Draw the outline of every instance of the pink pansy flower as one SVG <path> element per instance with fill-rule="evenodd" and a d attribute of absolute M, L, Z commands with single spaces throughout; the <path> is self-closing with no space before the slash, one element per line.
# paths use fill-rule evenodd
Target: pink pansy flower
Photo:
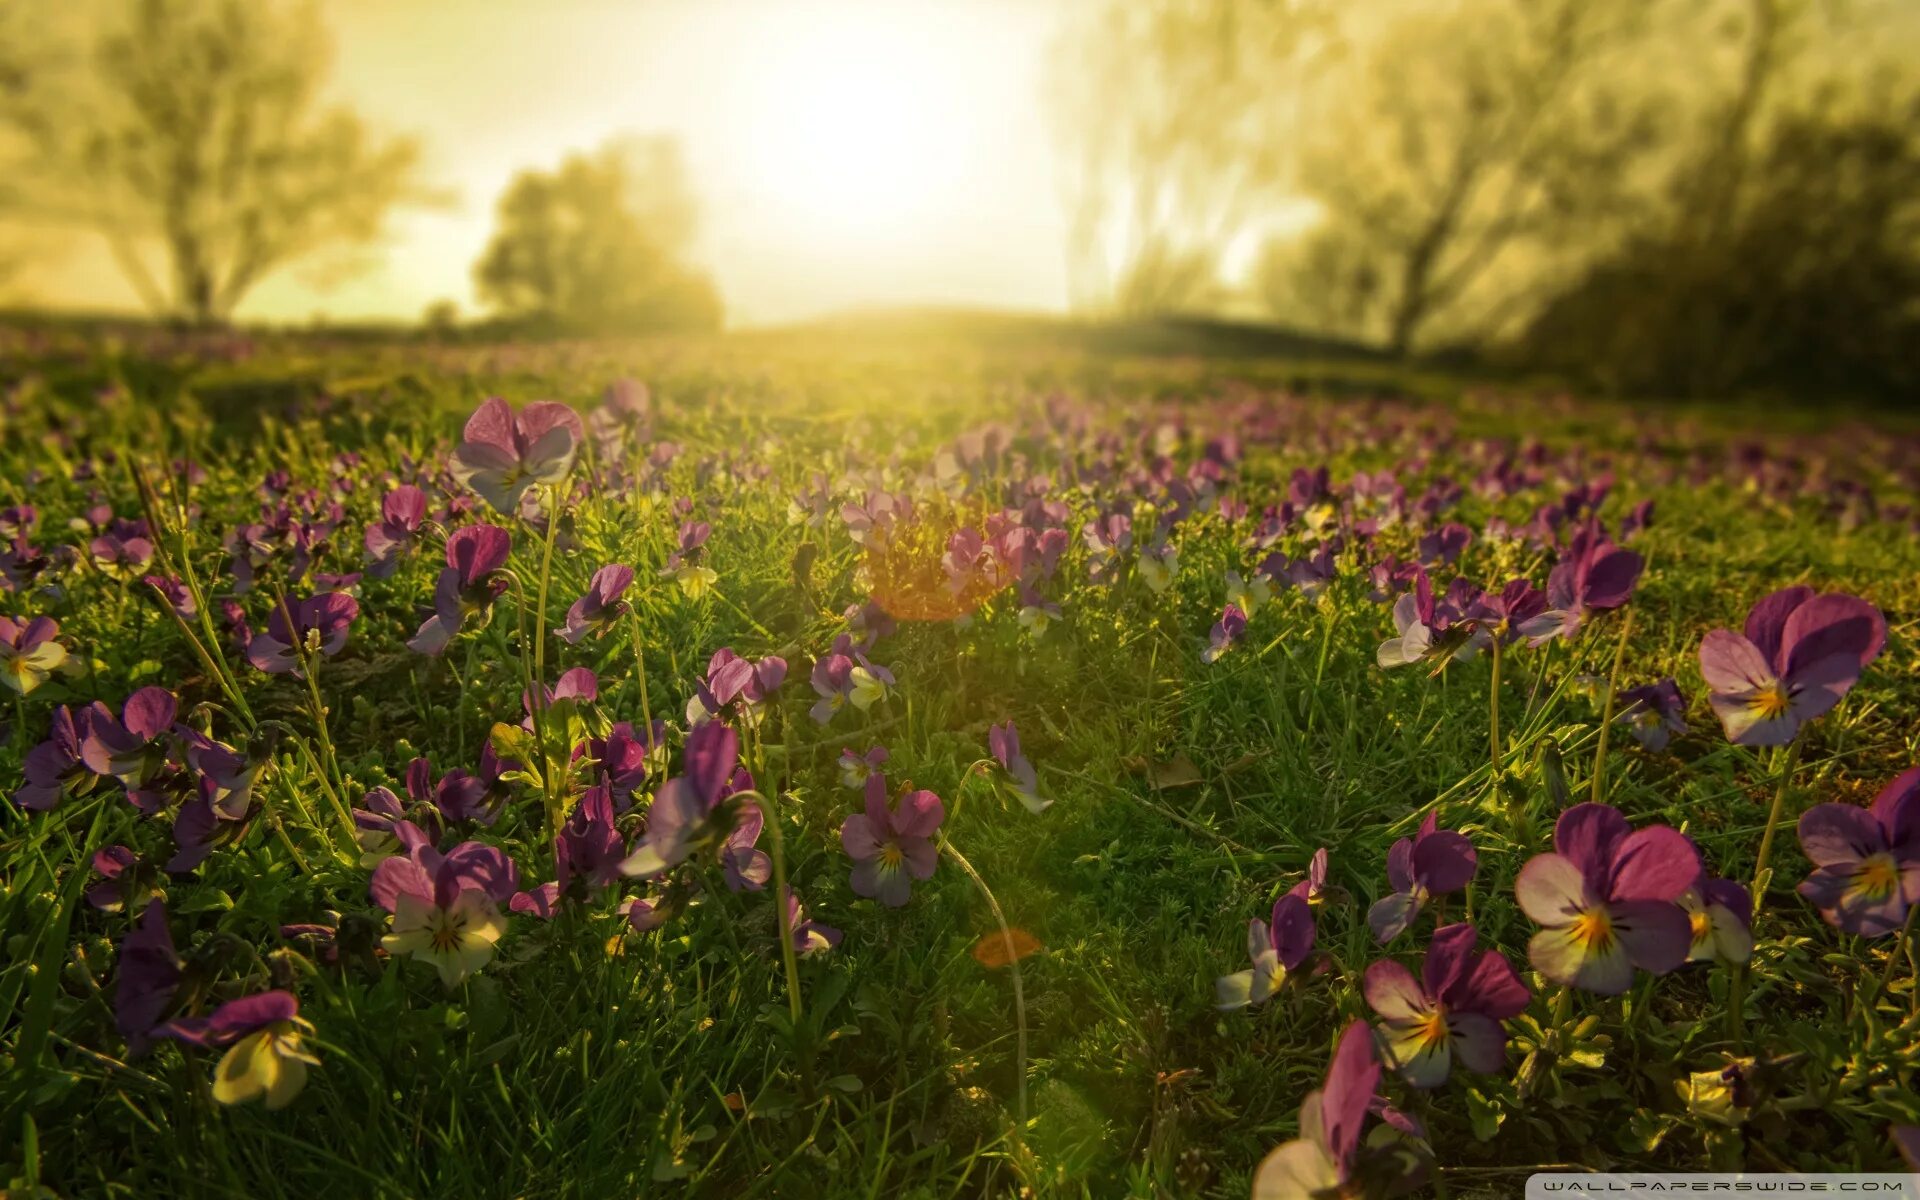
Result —
<path fill-rule="evenodd" d="M 565 404 L 546 401 L 531 403 L 516 414 L 503 399 L 495 397 L 484 402 L 466 422 L 462 440 L 452 453 L 451 468 L 456 479 L 482 496 L 496 511 L 510 516 L 518 512 L 524 493 L 537 484 L 558 484 L 570 471 L 585 430 L 578 415 Z"/>

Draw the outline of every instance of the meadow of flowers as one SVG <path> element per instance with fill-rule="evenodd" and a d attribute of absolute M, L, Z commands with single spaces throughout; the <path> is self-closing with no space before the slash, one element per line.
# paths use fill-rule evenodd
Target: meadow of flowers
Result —
<path fill-rule="evenodd" d="M 888 361 L 599 346 L 383 349 L 233 341 L 210 347 L 13 345 L 0 450 L 0 677 L 8 712 L 0 811 L 0 1165 L 20 1195 L 1065 1195 L 1512 1195 L 1536 1168 L 1892 1169 L 1920 1148 L 1920 1010 L 1912 933 L 1920 903 L 1920 436 L 1867 424 L 1710 410 L 1625 410 L 1537 396 L 1328 394 L 1196 364 Z"/>

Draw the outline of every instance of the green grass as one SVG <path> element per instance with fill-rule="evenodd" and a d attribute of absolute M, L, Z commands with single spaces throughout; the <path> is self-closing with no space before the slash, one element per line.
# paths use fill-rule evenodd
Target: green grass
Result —
<path fill-rule="evenodd" d="M 375 910 L 314 774 L 285 742 L 264 784 L 265 813 L 201 870 L 165 884 L 175 941 L 226 997 L 283 985 L 298 992 L 321 1065 L 286 1111 L 213 1104 L 210 1057 L 167 1046 L 132 1060 L 111 1021 L 115 950 L 130 922 L 81 900 L 90 850 L 117 841 L 166 854 L 167 833 L 102 787 L 45 815 L 0 806 L 0 1137 L 10 1178 L 66 1196 L 726 1196 L 1244 1195 L 1261 1156 L 1288 1137 L 1344 1023 L 1369 1015 L 1356 983 L 1376 957 L 1414 961 L 1430 924 L 1383 950 L 1364 926 L 1391 845 L 1430 806 L 1477 843 L 1481 869 L 1464 905 L 1538 992 L 1530 1016 L 1510 1024 L 1516 1067 L 1554 998 L 1524 964 L 1530 924 L 1510 899 L 1513 875 L 1547 844 L 1556 810 L 1545 765 L 1557 755 L 1576 799 L 1587 791 L 1599 710 L 1565 682 L 1609 666 L 1621 619 L 1604 619 L 1569 647 L 1509 654 L 1502 699 L 1509 779 L 1488 783 L 1488 662 L 1383 673 L 1373 653 L 1392 625 L 1350 562 L 1322 604 L 1289 590 L 1255 615 L 1245 641 L 1211 667 L 1198 657 L 1224 599 L 1224 570 L 1257 562 L 1208 514 L 1179 529 L 1181 568 L 1169 592 L 1089 585 L 1078 527 L 1110 491 L 1088 445 L 1042 437 L 1035 415 L 1056 389 L 1083 398 L 1125 472 L 1165 426 L 1182 469 L 1215 432 L 1249 438 L 1234 493 L 1258 510 L 1283 498 L 1290 469 L 1327 464 L 1337 481 L 1420 454 L 1420 431 L 1442 437 L 1409 493 L 1441 473 L 1472 483 L 1474 438 L 1539 437 L 1552 464 L 1615 471 L 1610 521 L 1643 497 L 1657 501 L 1621 684 L 1678 677 L 1695 731 L 1660 755 L 1613 736 L 1605 794 L 1637 823 L 1666 821 L 1696 837 L 1716 874 L 1749 879 L 1772 785 L 1768 762 L 1720 737 L 1693 659 L 1701 635 L 1791 582 L 1863 594 L 1888 614 L 1889 646 L 1838 711 L 1811 727 L 1787 807 L 1866 798 L 1918 758 L 1920 541 L 1904 520 L 1837 521 L 1819 488 L 1776 497 L 1686 475 L 1691 458 L 1718 464 L 1733 433 L 1728 415 L 1464 397 L 1442 376 L 1340 375 L 1418 399 L 1278 395 L 1288 365 L 1092 356 L 1041 348 L 860 349 L 763 336 L 715 343 L 506 347 L 271 345 L 240 363 L 87 348 L 18 365 L 0 461 L 0 502 L 38 505 L 42 546 L 83 540 L 65 528 L 98 494 L 122 516 L 138 511 L 126 465 L 190 456 L 209 470 L 184 547 L 208 587 L 225 590 L 222 532 L 256 516 L 267 471 L 324 486 L 335 453 L 358 452 L 344 521 L 315 569 L 353 571 L 388 469 L 447 447 L 480 396 L 560 399 L 589 410 L 606 382 L 630 372 L 654 386 L 656 438 L 686 447 L 654 501 L 589 499 L 553 566 L 549 629 L 603 561 L 634 565 L 636 618 L 598 642 L 547 645 L 548 672 L 591 666 L 605 718 L 639 721 L 638 627 L 652 713 L 678 722 L 693 681 L 719 646 L 794 664 L 763 746 L 791 874 L 814 917 L 846 931 L 841 948 L 799 965 L 810 1033 L 791 1034 L 773 908 L 765 895 L 717 893 L 660 934 L 625 936 L 609 902 L 547 924 L 517 915 L 490 966 L 452 991 L 413 960 L 345 974 L 293 953 L 277 926 Z M 1805 865 L 1786 828 L 1748 990 L 1747 1052 L 1795 1056 L 1743 1128 L 1688 1113 L 1673 1082 L 1726 1061 L 1726 970 L 1689 967 L 1620 998 L 1576 997 L 1583 1041 L 1521 1099 L 1513 1077 L 1462 1077 L 1408 1104 L 1428 1124 L 1446 1195 L 1512 1195 L 1535 1164 L 1889 1168 L 1888 1124 L 1920 1120 L 1913 965 L 1874 989 L 1891 947 L 1837 934 L 1790 891 Z M 865 594 L 858 554 L 837 517 L 805 533 L 785 513 L 813 473 L 911 476 L 962 430 L 1005 420 L 1072 507 L 1072 545 L 1050 590 L 1064 616 L 1035 640 L 1003 592 L 964 623 L 906 623 L 874 653 L 900 684 L 884 707 L 814 726 L 805 671 Z M 426 753 L 438 769 L 474 765 L 493 722 L 519 719 L 519 645 L 513 597 L 437 662 L 406 652 L 438 567 L 432 551 L 388 581 L 366 580 L 348 649 L 318 672 L 349 802 Z M 853 896 L 837 829 L 858 800 L 836 778 L 840 748 L 889 747 L 889 772 L 960 807 L 945 831 L 1044 952 L 1023 961 L 1031 1116 L 1021 1128 L 1012 981 L 969 953 L 995 926 L 985 901 L 951 860 L 898 911 Z M 142 589 L 79 564 L 52 568 L 53 592 L 0 596 L 0 612 L 53 615 L 86 673 L 34 691 L 0 754 L 0 789 L 10 793 L 54 703 L 118 702 L 138 685 L 174 686 L 189 706 L 222 698 L 176 626 Z M 1245 966 L 1245 929 L 1328 846 L 1332 888 L 1318 912 L 1321 970 L 1252 1012 L 1215 1012 L 1212 979 Z M 1857 478 L 1884 504 L 1914 502 L 1914 445 L 1829 427 L 1777 442 L 1771 460 L 1806 459 L 1794 479 Z M 1013 718 L 1055 804 L 1036 817 L 968 766 L 987 756 L 987 725 Z M 679 496 L 712 524 L 717 596 L 691 601 L 656 573 L 672 547 Z M 529 882 L 552 877 L 540 804 L 524 798 L 480 838 L 511 851 Z M 228 653 L 253 711 L 307 731 L 304 690 Z M 1476 538 L 1459 570 L 1475 579 L 1546 578 L 1545 556 Z M 1470 493 L 1451 517 L 1479 529 L 1495 510 L 1519 524 L 1558 487 L 1494 503 Z M 538 539 L 516 533 L 515 573 L 539 578 Z M 1252 437 L 1254 411 L 1280 412 L 1270 438 Z M 818 551 L 797 587 L 794 557 L 803 540 Z M 231 713 L 199 713 L 237 743 Z"/>

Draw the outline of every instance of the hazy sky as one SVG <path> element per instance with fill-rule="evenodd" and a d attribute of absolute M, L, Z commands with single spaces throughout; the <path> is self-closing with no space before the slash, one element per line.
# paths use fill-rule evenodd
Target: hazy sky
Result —
<path fill-rule="evenodd" d="M 416 133 L 424 142 L 427 176 L 459 193 L 452 209 L 401 213 L 378 266 L 330 288 L 292 268 L 264 281 L 241 306 L 241 318 L 416 317 L 430 301 L 449 296 L 472 312 L 470 268 L 489 235 L 494 200 L 513 173 L 628 132 L 678 134 L 704 207 L 699 259 L 716 275 L 733 324 L 774 322 L 858 305 L 933 302 L 1035 308 L 1064 307 L 1063 223 L 1042 96 L 1045 55 L 1063 8 L 1052 0 L 786 0 L 336 0 L 324 7 L 338 44 L 331 90 L 391 131 Z M 25 282 L 48 301 L 134 305 L 94 238 L 36 269 Z"/>

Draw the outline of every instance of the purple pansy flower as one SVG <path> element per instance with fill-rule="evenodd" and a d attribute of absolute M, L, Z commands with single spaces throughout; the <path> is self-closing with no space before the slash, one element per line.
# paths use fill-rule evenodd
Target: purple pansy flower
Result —
<path fill-rule="evenodd" d="M 802 956 L 825 952 L 840 944 L 843 935 L 840 930 L 812 920 L 794 893 L 789 889 L 782 894 L 786 908 L 787 922 L 795 953 Z"/>
<path fill-rule="evenodd" d="M 1838 593 L 1818 595 L 1810 587 L 1798 586 L 1775 592 L 1755 604 L 1748 615 L 1743 636 L 1724 629 L 1710 630 L 1701 643 L 1698 660 L 1710 690 L 1709 698 L 1730 742 L 1749 746 L 1784 745 L 1792 741 L 1802 723 L 1826 713 L 1839 702 L 1885 645 L 1886 623 L 1878 608 L 1857 597 Z"/>
<path fill-rule="evenodd" d="M 299 648 L 328 657 L 336 655 L 345 646 L 350 625 L 359 612 L 358 602 L 349 594 L 337 591 L 322 593 L 301 601 L 288 601 L 270 615 L 266 629 L 255 634 L 248 645 L 247 658 L 253 666 L 266 673 L 301 676 Z"/>
<path fill-rule="evenodd" d="M 382 579 L 391 577 L 399 565 L 401 558 L 412 546 L 426 516 L 426 495 L 420 488 L 410 484 L 397 487 L 382 498 L 382 520 L 367 526 L 363 538 L 368 563 L 367 571 L 372 577 Z"/>
<path fill-rule="evenodd" d="M 1673 678 L 1665 678 L 1655 683 L 1620 691 L 1615 699 L 1622 709 L 1618 720 L 1627 724 L 1631 733 L 1645 749 L 1657 752 L 1665 748 L 1673 736 L 1685 736 L 1690 730 L 1685 718 L 1686 702 Z"/>
<path fill-rule="evenodd" d="M 518 892 L 510 899 L 510 911 L 534 913 L 544 918 L 553 916 L 560 898 L 573 894 L 585 899 L 620 880 L 619 866 L 628 852 L 616 826 L 610 786 L 604 784 L 587 789 L 566 820 L 554 844 L 555 880 L 531 892 Z"/>
<path fill-rule="evenodd" d="M 886 747 L 875 745 L 862 754 L 849 747 L 843 749 L 839 761 L 842 783 L 847 787 L 857 790 L 863 789 L 868 778 L 888 761 L 889 754 Z"/>
<path fill-rule="evenodd" d="M 178 875 L 190 873 L 204 863 L 218 845 L 230 842 L 246 831 L 247 824 L 244 820 L 237 823 L 223 822 L 203 788 L 201 793 L 181 804 L 175 812 L 172 828 L 175 852 L 163 866 L 168 874 Z"/>
<path fill-rule="evenodd" d="M 383 786 L 377 786 L 365 792 L 360 805 L 352 810 L 356 842 L 361 850 L 360 865 L 371 868 L 397 854 L 409 853 L 415 845 L 435 842 L 440 831 L 440 814 L 432 805 L 418 805 L 411 813 L 391 790 Z M 411 817 L 432 825 L 431 832 Z"/>
<path fill-rule="evenodd" d="M 490 827 L 500 816 L 500 806 L 487 779 L 460 769 L 450 770 L 435 782 L 431 761 L 425 757 L 417 757 L 409 762 L 405 778 L 406 789 L 417 813 L 425 820 L 432 820 L 436 826 L 443 821 L 448 824 L 470 821 Z M 437 813 L 437 818 L 426 817 L 427 812 Z"/>
<path fill-rule="evenodd" d="M 1052 801 L 1039 795 L 1037 773 L 1034 767 L 1022 751 L 1018 733 L 1013 722 L 1009 720 L 1002 725 L 989 726 L 989 745 L 991 753 L 1013 780 L 1015 795 L 1030 812 L 1037 814 L 1051 805 Z"/>
<path fill-rule="evenodd" d="M 1248 951 L 1253 964 L 1250 969 L 1216 978 L 1216 1007 L 1225 1010 L 1260 1005 L 1278 991 L 1290 973 L 1298 969 L 1311 955 L 1317 932 L 1311 908 L 1305 896 L 1290 891 L 1279 898 L 1273 906 L 1270 923 L 1256 918 L 1248 923 Z"/>
<path fill-rule="evenodd" d="M 631 804 L 634 791 L 644 783 L 656 764 L 665 766 L 665 723 L 657 718 L 648 733 L 637 732 L 631 722 L 620 722 L 613 725 L 604 739 L 589 739 L 585 751 L 603 780 L 610 785 L 615 812 L 624 812 Z"/>
<path fill-rule="evenodd" d="M 553 686 L 541 685 L 544 712 L 559 701 L 571 701 L 576 708 L 595 702 L 598 698 L 598 678 L 590 668 L 576 667 L 563 672 Z M 521 695 L 524 717 L 521 727 L 530 732 L 534 730 L 532 694 L 524 690 Z"/>
<path fill-rule="evenodd" d="M 590 633 L 603 634 L 631 608 L 621 597 L 634 578 L 633 568 L 622 564 L 608 564 L 598 569 L 591 578 L 587 591 L 569 609 L 565 625 L 555 632 L 570 644 L 576 644 Z"/>
<path fill-rule="evenodd" d="M 1827 922 L 1857 936 L 1878 937 L 1902 928 L 1910 906 L 1920 903 L 1920 766 L 1913 767 L 1889 783 L 1867 808 L 1830 802 L 1810 808 L 1801 818 L 1798 829 L 1803 852 L 1815 868 L 1797 890 L 1820 910 Z"/>
<path fill-rule="evenodd" d="M 665 781 L 648 812 L 646 838 L 620 865 L 623 875 L 652 879 L 703 850 L 720 846 L 746 816 L 726 801 L 735 794 L 732 785 L 738 760 L 739 736 L 732 728 L 716 721 L 697 726 L 688 733 L 684 751 L 682 774 Z"/>
<path fill-rule="evenodd" d="M 1420 561 L 1427 566 L 1449 565 L 1455 562 L 1465 550 L 1473 536 L 1470 528 L 1456 522 L 1451 522 L 1423 535 L 1418 541 L 1417 552 Z"/>
<path fill-rule="evenodd" d="M 1498 593 L 1484 592 L 1468 607 L 1466 615 L 1475 622 L 1479 632 L 1491 639 L 1497 639 L 1503 647 L 1520 639 L 1522 626 L 1545 611 L 1548 603 L 1547 596 L 1525 578 L 1513 578 Z"/>
<path fill-rule="evenodd" d="M 1295 558 L 1285 567 L 1285 577 L 1308 599 L 1317 599 L 1326 589 L 1336 576 L 1335 547 L 1331 544 L 1322 546 L 1311 555 Z"/>
<path fill-rule="evenodd" d="M 1364 997 L 1386 1026 L 1382 1049 L 1389 1063 L 1415 1088 L 1435 1088 L 1446 1082 L 1456 1058 L 1470 1071 L 1496 1075 L 1505 1067 L 1505 1034 L 1501 1022 L 1523 1013 L 1532 997 L 1506 958 L 1496 950 L 1474 951 L 1477 933 L 1473 925 L 1460 922 L 1435 931 L 1424 958 L 1419 979 L 1399 963 L 1388 960 L 1372 963 L 1365 972 Z"/>
<path fill-rule="evenodd" d="M 1595 524 L 1581 528 L 1572 538 L 1564 555 L 1549 575 L 1547 592 L 1550 609 L 1520 626 L 1520 630 L 1536 647 L 1555 637 L 1573 637 L 1593 613 L 1613 610 L 1627 603 L 1645 565 L 1642 556 L 1613 544 Z"/>
<path fill-rule="evenodd" d="M 697 599 L 706 594 L 718 580 L 718 573 L 705 564 L 705 545 L 711 534 L 711 524 L 703 521 L 686 521 L 678 532 L 677 547 L 670 555 L 660 572 L 661 577 L 674 579 L 689 599 Z"/>
<path fill-rule="evenodd" d="M 98 775 L 84 759 L 83 749 L 94 713 L 92 708 L 82 708 L 77 718 L 67 706 L 61 706 L 52 713 L 49 737 L 27 753 L 23 766 L 23 784 L 14 795 L 15 802 L 25 809 L 40 811 L 52 809 L 67 797 L 82 794 L 90 789 Z"/>
<path fill-rule="evenodd" d="M 756 720 L 760 705 L 783 684 L 787 673 L 787 661 L 777 656 L 767 656 L 756 662 L 739 656 L 731 648 L 721 647 L 709 660 L 706 677 L 697 683 L 687 706 L 687 717 L 690 726 L 737 712 L 751 724 Z"/>
<path fill-rule="evenodd" d="M 1238 605 L 1229 603 L 1209 633 L 1209 644 L 1201 655 L 1202 662 L 1210 664 L 1222 657 L 1243 635 L 1247 626 L 1247 615 Z"/>
<path fill-rule="evenodd" d="M 733 827 L 721 844 L 720 853 L 723 881 L 730 891 L 761 891 L 772 875 L 771 858 L 755 845 L 764 827 L 764 814 L 756 804 L 742 804 Z M 738 767 L 728 786 L 726 794 L 731 795 L 754 789 L 754 781 L 744 767 Z"/>
<path fill-rule="evenodd" d="M 227 1048 L 215 1071 L 213 1096 L 219 1103 L 231 1105 L 263 1098 L 268 1109 L 281 1109 L 291 1102 L 305 1085 L 308 1067 L 320 1061 L 302 1048 L 302 1035 L 313 1027 L 298 1016 L 298 1000 L 288 991 L 272 991 L 224 1003 L 208 1018 L 180 1018 L 163 1027 L 161 1034 L 205 1048 Z"/>
<path fill-rule="evenodd" d="M 511 516 L 519 511 L 523 495 L 536 484 L 557 484 L 569 473 L 585 430 L 579 417 L 568 405 L 548 401 L 534 402 L 515 414 L 503 398 L 489 398 L 470 416 L 450 461 L 454 478 L 482 496 L 498 512 Z"/>
<path fill-rule="evenodd" d="M 1435 599 L 1430 578 L 1423 568 L 1415 571 L 1413 588 L 1400 596 L 1391 610 L 1397 636 L 1381 643 L 1376 652 L 1377 664 L 1387 669 L 1428 660 L 1435 660 L 1441 668 L 1454 659 L 1467 657 L 1475 651 L 1474 628 L 1455 601 L 1451 587 L 1447 598 Z"/>
<path fill-rule="evenodd" d="M 1582 803 L 1563 812 L 1555 825 L 1554 851 L 1536 856 L 1525 865 L 1515 883 L 1516 900 L 1529 917 L 1543 927 L 1529 942 L 1532 964 L 1552 981 L 1603 994 L 1619 994 L 1630 988 L 1636 967 L 1659 975 L 1685 963 L 1692 943 L 1690 922 L 1676 902 L 1700 877 L 1703 867 L 1689 839 L 1667 826 L 1649 826 L 1634 832 L 1619 810 L 1604 804 Z"/>
<path fill-rule="evenodd" d="M 868 778 L 865 790 L 865 811 L 847 817 L 841 829 L 842 846 L 854 863 L 850 885 L 857 895 L 874 898 L 891 907 L 902 907 L 909 899 L 912 880 L 930 879 L 937 865 L 938 849 L 932 838 L 946 816 L 941 799 L 928 790 L 909 791 L 900 797 L 896 808 L 889 808 L 886 776 L 876 772 Z"/>
<path fill-rule="evenodd" d="M 0 614 L 0 682 L 22 695 L 32 692 L 66 662 L 68 656 L 65 647 L 55 639 L 60 629 L 52 618 L 40 616 L 22 622 Z"/>
<path fill-rule="evenodd" d="M 847 703 L 864 712 L 885 698 L 896 681 L 891 671 L 869 661 L 863 653 L 853 649 L 851 641 L 842 635 L 828 656 L 815 662 L 811 676 L 811 683 L 819 698 L 810 710 L 810 717 L 820 724 L 827 724 Z"/>
<path fill-rule="evenodd" d="M 164 904 L 158 899 L 149 901 L 137 923 L 122 941 L 115 964 L 115 1021 L 133 1056 L 142 1055 L 154 1040 L 154 1033 L 171 1006 L 182 977 L 182 965 L 174 949 Z"/>
<path fill-rule="evenodd" d="M 166 764 L 172 727 L 177 713 L 177 701 L 170 691 L 154 685 L 136 690 L 125 702 L 119 720 L 101 703 L 96 702 L 85 716 L 80 743 L 81 756 L 89 769 L 100 775 L 118 779 L 133 791 L 145 786 Z"/>
<path fill-rule="evenodd" d="M 187 762 L 197 777 L 200 792 L 221 820 L 240 820 L 251 809 L 253 788 L 268 757 L 264 744 L 252 751 L 241 751 L 190 729 L 184 738 Z"/>
<path fill-rule="evenodd" d="M 483 524 L 459 529 L 448 538 L 445 552 L 446 566 L 437 578 L 434 599 L 434 612 L 406 645 L 417 653 L 439 655 L 470 618 L 484 620 L 494 600 L 506 590 L 509 581 L 498 573 L 507 564 L 512 540 L 504 528 Z"/>
<path fill-rule="evenodd" d="M 141 574 L 153 557 L 154 551 L 145 520 L 114 519 L 104 532 L 90 541 L 88 548 L 95 565 L 105 574 L 115 579 L 128 580 Z"/>
<path fill-rule="evenodd" d="M 1389 850 L 1387 868 L 1392 893 L 1376 902 L 1368 912 L 1368 924 L 1381 945 L 1391 941 L 1416 921 L 1430 899 L 1466 888 L 1477 868 L 1477 854 L 1470 840 L 1456 831 L 1437 829 L 1437 812 L 1429 811 L 1415 836 L 1397 840 Z"/>
<path fill-rule="evenodd" d="M 470 840 L 441 855 L 429 842 L 413 844 L 407 855 L 388 858 L 376 867 L 370 886 L 370 896 L 393 916 L 392 930 L 381 943 L 393 955 L 416 955 L 433 964 L 446 987 L 453 987 L 486 964 L 506 926 L 497 905 L 508 902 L 516 889 L 518 873 L 513 861 L 497 849 Z"/>
<path fill-rule="evenodd" d="M 192 591 L 183 581 L 171 577 L 149 574 L 143 578 L 143 582 L 153 589 L 161 601 L 165 604 L 185 622 L 197 621 L 199 609 Z"/>
<path fill-rule="evenodd" d="M 1279 1145 L 1264 1158 L 1255 1173 L 1252 1191 L 1253 1200 L 1304 1200 L 1358 1194 L 1356 1186 L 1362 1174 L 1369 1180 L 1369 1196 L 1396 1196 L 1420 1186 L 1428 1163 L 1423 1132 L 1414 1120 L 1385 1106 L 1376 1096 L 1382 1069 L 1376 1054 L 1372 1032 L 1363 1021 L 1353 1021 L 1343 1030 L 1322 1088 L 1309 1094 L 1300 1106 L 1298 1139 Z M 1368 1115 L 1378 1114 L 1383 1124 L 1363 1139 Z"/>
<path fill-rule="evenodd" d="M 110 845 L 96 852 L 92 861 L 93 870 L 101 879 L 88 885 L 85 895 L 90 905 L 100 911 L 119 912 L 129 907 L 142 907 L 133 903 L 142 893 L 158 899 L 157 876 L 150 865 L 143 864 L 134 850 L 124 845 Z"/>
<path fill-rule="evenodd" d="M 1310 860 L 1306 875 L 1291 888 L 1288 894 L 1297 896 L 1311 903 L 1318 903 L 1326 888 L 1330 852 L 1324 847 L 1316 849 Z"/>
<path fill-rule="evenodd" d="M 1753 947 L 1751 929 L 1753 906 L 1750 891 L 1739 883 L 1709 876 L 1703 872 L 1702 878 L 1676 901 L 1689 918 L 1691 939 L 1688 962 L 1718 961 L 1734 965 L 1744 964 L 1750 959 Z"/>

